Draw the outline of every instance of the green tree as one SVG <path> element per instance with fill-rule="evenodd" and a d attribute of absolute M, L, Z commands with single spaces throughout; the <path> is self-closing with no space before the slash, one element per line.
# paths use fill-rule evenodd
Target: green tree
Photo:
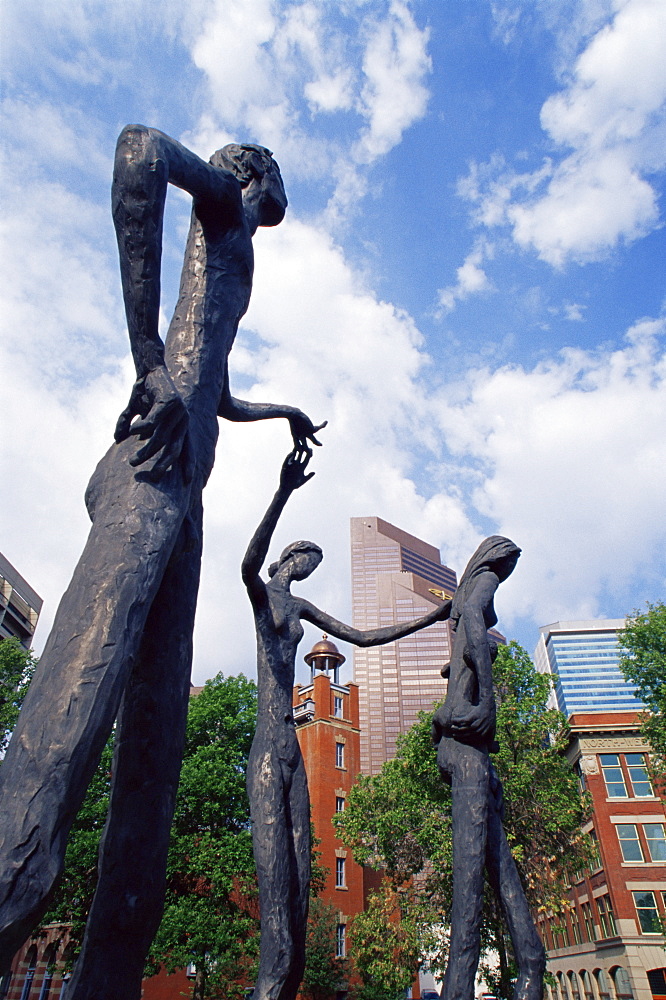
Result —
<path fill-rule="evenodd" d="M 335 906 L 315 896 L 311 896 L 306 943 L 306 965 L 300 993 L 309 1000 L 331 1000 L 346 980 L 347 972 L 347 963 L 345 959 L 336 958 L 336 940 L 338 917 L 338 912 Z"/>
<path fill-rule="evenodd" d="M 188 718 L 185 751 L 173 825 L 167 872 L 168 885 L 164 916 L 151 950 L 151 970 L 163 965 L 169 973 L 194 962 L 196 969 L 193 999 L 242 996 L 242 975 L 250 976 L 252 962 L 258 947 L 256 885 L 249 818 L 249 806 L 245 786 L 246 766 L 256 722 L 256 685 L 242 676 L 225 678 L 218 674 L 191 702 Z"/>
<path fill-rule="evenodd" d="M 370 894 L 367 909 L 354 917 L 351 923 L 350 937 L 355 969 L 362 983 L 355 991 L 355 1000 L 394 1000 L 405 995 L 423 958 L 435 945 L 433 916 L 419 894 L 408 886 L 397 890 L 387 880 L 381 888 Z"/>
<path fill-rule="evenodd" d="M 12 731 L 16 723 L 19 711 L 26 693 L 37 662 L 32 652 L 25 649 L 16 637 L 0 639 L 0 756 L 4 755 Z"/>
<path fill-rule="evenodd" d="M 662 796 L 666 794 L 666 606 L 663 602 L 647 603 L 645 611 L 636 611 L 626 619 L 625 628 L 619 635 L 621 653 L 620 668 L 626 678 L 636 684 L 638 695 L 652 713 L 643 715 L 642 732 L 652 751 L 650 758 L 651 771 L 657 785 L 661 787 Z"/>
<path fill-rule="evenodd" d="M 492 758 L 504 785 L 506 833 L 532 908 L 560 910 L 566 904 L 569 874 L 590 862 L 591 843 L 580 831 L 588 808 L 575 776 L 562 752 L 567 743 L 568 729 L 564 715 L 547 707 L 550 679 L 537 673 L 528 655 L 516 642 L 500 649 L 494 669 L 498 707 L 498 739 L 501 751 Z M 430 714 L 422 713 L 416 725 L 399 740 L 397 755 L 375 776 L 361 778 L 348 797 L 348 808 L 335 819 L 338 830 L 358 861 L 384 870 L 388 885 L 397 892 L 414 878 L 415 892 L 401 900 L 401 912 L 421 907 L 420 920 L 425 923 L 450 911 L 452 882 L 450 791 L 439 775 L 430 735 Z M 486 891 L 482 929 L 482 949 L 496 948 L 500 958 L 500 996 L 510 996 L 511 955 L 502 920 L 490 890 Z M 436 969 L 443 970 L 446 956 L 440 935 L 440 948 L 420 954 Z"/>
<path fill-rule="evenodd" d="M 207 683 L 189 707 L 184 757 L 169 850 L 167 895 L 163 920 L 150 953 L 146 974 L 154 973 L 163 965 L 169 973 L 194 962 L 197 971 L 193 995 L 198 1000 L 208 997 L 230 997 L 242 995 L 239 979 L 250 966 L 258 945 L 256 883 L 249 823 L 249 805 L 245 789 L 245 769 L 256 721 L 256 685 L 242 676 L 225 678 L 221 674 Z M 64 872 L 45 922 L 71 923 L 72 963 L 78 954 L 96 882 L 98 846 L 108 807 L 113 751 L 113 739 L 108 743 L 69 838 Z"/>

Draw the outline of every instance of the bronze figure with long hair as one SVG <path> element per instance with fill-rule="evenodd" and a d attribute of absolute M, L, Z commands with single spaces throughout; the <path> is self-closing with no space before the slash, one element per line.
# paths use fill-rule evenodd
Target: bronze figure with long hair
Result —
<path fill-rule="evenodd" d="M 487 633 L 497 622 L 493 598 L 498 587 L 514 570 L 521 551 L 509 538 L 493 535 L 482 542 L 466 568 L 455 595 L 451 611 L 454 635 L 451 663 L 442 673 L 449 676 L 447 698 L 433 718 L 433 738 L 438 748 L 438 769 L 452 789 L 453 869 L 453 893 L 449 956 L 442 993 L 443 1000 L 472 1000 L 479 957 L 484 868 L 504 911 L 519 971 L 514 994 L 515 1000 L 542 1000 L 545 957 L 502 826 L 502 784 L 488 756 L 495 749 L 496 708 L 493 690 L 492 665 L 498 649 Z"/>

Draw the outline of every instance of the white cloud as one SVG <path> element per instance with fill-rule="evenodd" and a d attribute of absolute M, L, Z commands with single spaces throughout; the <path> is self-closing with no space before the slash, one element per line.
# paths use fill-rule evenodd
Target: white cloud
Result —
<path fill-rule="evenodd" d="M 340 6 L 311 3 L 281 5 L 272 0 L 217 0 L 192 45 L 192 58 L 208 80 L 211 105 L 190 138 L 201 153 L 240 132 L 279 151 L 280 164 L 293 176 L 335 183 L 328 215 L 329 222 L 336 221 L 365 193 L 367 168 L 400 142 L 406 129 L 425 114 L 428 92 L 424 82 L 432 66 L 427 51 L 428 31 L 419 29 L 405 0 L 378 0 L 374 3 Z M 331 114 L 338 116 L 335 134 L 328 128 Z"/>
<path fill-rule="evenodd" d="M 519 247 L 535 250 L 540 258 L 559 268 L 570 259 L 581 263 L 598 258 L 622 242 L 628 243 L 646 234 L 658 224 L 657 195 L 646 175 L 666 166 L 664 139 L 664 112 L 666 97 L 666 61 L 663 56 L 663 39 L 666 35 L 666 5 L 660 0 L 628 0 L 615 6 L 613 19 L 598 28 L 571 68 L 565 87 L 542 105 L 541 124 L 556 146 L 569 151 L 558 160 L 547 160 L 539 171 L 521 175 L 507 169 L 498 158 L 485 167 L 473 167 L 460 192 L 477 204 L 476 220 L 486 226 L 508 224 Z"/>
<path fill-rule="evenodd" d="M 584 317 L 583 312 L 587 307 L 579 303 L 565 303 L 563 308 L 565 319 L 572 321 L 583 321 Z"/>
<path fill-rule="evenodd" d="M 473 295 L 492 290 L 493 286 L 482 266 L 485 259 L 493 258 L 494 249 L 491 244 L 483 243 L 477 243 L 477 247 L 466 257 L 464 262 L 456 271 L 456 284 L 438 290 L 439 304 L 446 313 L 453 310 L 457 302 L 463 301 Z"/>
<path fill-rule="evenodd" d="M 355 149 L 355 158 L 362 163 L 368 163 L 385 154 L 399 142 L 405 129 L 425 114 L 429 93 L 422 82 L 431 69 L 431 60 L 427 54 L 428 30 L 418 30 L 406 3 L 396 0 L 391 1 L 387 18 L 378 21 L 372 26 L 363 59 L 364 85 L 360 95 L 360 110 L 368 120 L 368 128 L 363 132 Z"/>
<path fill-rule="evenodd" d="M 642 320 L 627 333 L 627 346 L 609 353 L 566 349 L 558 357 L 531 370 L 513 366 L 492 373 L 478 371 L 461 401 L 441 402 L 440 423 L 448 445 L 463 464 L 478 462 L 473 506 L 525 549 L 518 574 L 503 589 L 502 614 L 528 616 L 537 623 L 604 615 L 609 601 L 628 602 L 635 579 L 644 575 L 657 593 L 664 589 L 664 561 L 654 558 L 666 541 L 666 442 L 662 433 L 666 416 L 666 356 L 659 341 L 666 331 L 664 320 Z"/>

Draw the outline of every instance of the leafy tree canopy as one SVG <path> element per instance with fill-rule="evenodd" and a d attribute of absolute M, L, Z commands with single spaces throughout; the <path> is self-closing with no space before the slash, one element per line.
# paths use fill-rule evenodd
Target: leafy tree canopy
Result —
<path fill-rule="evenodd" d="M 580 829 L 587 816 L 587 803 L 580 793 L 578 781 L 562 752 L 568 739 L 567 721 L 561 713 L 547 708 L 550 679 L 537 673 L 527 653 L 515 642 L 500 649 L 494 668 L 498 714 L 498 739 L 501 751 L 492 758 L 504 785 L 506 833 L 532 907 L 558 910 L 566 905 L 568 875 L 590 862 L 591 845 Z M 422 713 L 416 725 L 399 740 L 397 755 L 375 776 L 361 778 L 348 797 L 348 808 L 336 817 L 336 826 L 358 862 L 383 870 L 390 889 L 398 894 L 412 878 L 415 892 L 400 896 L 400 912 L 418 912 L 421 923 L 436 919 L 440 923 L 451 906 L 452 858 L 450 815 L 450 791 L 439 775 L 430 734 L 430 714 Z M 510 966 L 503 923 L 493 897 L 486 893 L 482 931 L 483 948 L 496 947 L 504 966 L 500 991 L 510 996 Z M 429 957 L 434 968 L 444 969 L 445 953 L 422 953 L 420 958 Z M 385 939 L 387 954 L 393 946 L 388 933 Z"/>
<path fill-rule="evenodd" d="M 625 628 L 619 635 L 621 654 L 620 667 L 626 678 L 636 684 L 638 695 L 652 713 L 643 720 L 643 733 L 653 752 L 651 760 L 653 774 L 662 790 L 666 789 L 666 606 L 663 602 L 647 603 L 645 611 L 637 611 L 627 617 Z"/>
<path fill-rule="evenodd" d="M 188 715 L 185 752 L 174 818 L 168 862 L 168 884 L 164 917 L 150 953 L 147 975 L 163 966 L 170 972 L 193 963 L 197 966 L 194 997 L 230 997 L 243 994 L 239 981 L 251 962 L 258 943 L 256 889 L 249 820 L 249 805 L 245 789 L 245 769 L 256 721 L 256 684 L 242 676 L 225 678 L 221 674 L 208 681 L 199 695 L 191 699 Z M 113 750 L 113 739 L 108 743 L 73 828 L 68 845 L 64 873 L 45 923 L 58 922 L 72 924 L 73 960 L 81 944 L 85 923 L 96 884 L 97 852 L 108 806 Z"/>
<path fill-rule="evenodd" d="M 309 1000 L 333 1000 L 338 990 L 342 989 L 347 977 L 347 963 L 345 959 L 336 958 L 336 937 L 338 918 L 338 909 L 332 904 L 316 896 L 311 897 L 306 940 L 306 966 L 299 994 Z"/>
<path fill-rule="evenodd" d="M 0 639 L 0 755 L 4 755 L 12 731 L 16 723 L 19 711 L 26 693 L 37 662 L 32 652 L 25 649 L 18 639 L 13 637 Z"/>

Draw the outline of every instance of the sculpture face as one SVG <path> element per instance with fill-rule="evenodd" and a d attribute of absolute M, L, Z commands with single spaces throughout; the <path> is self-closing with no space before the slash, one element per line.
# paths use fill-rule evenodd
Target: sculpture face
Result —
<path fill-rule="evenodd" d="M 508 578 L 516 567 L 520 553 L 514 553 L 497 561 L 494 568 L 497 576 L 502 582 Z"/>
<path fill-rule="evenodd" d="M 323 557 L 319 552 L 313 551 L 299 551 L 295 552 L 289 557 L 289 561 L 291 569 L 291 579 L 296 580 L 302 580 L 311 575 L 321 562 Z"/>
<path fill-rule="evenodd" d="M 253 178 L 244 190 L 249 197 L 256 199 L 258 207 L 258 225 L 268 227 L 277 225 L 283 220 L 288 202 L 279 168 L 274 161 L 262 176 Z"/>

